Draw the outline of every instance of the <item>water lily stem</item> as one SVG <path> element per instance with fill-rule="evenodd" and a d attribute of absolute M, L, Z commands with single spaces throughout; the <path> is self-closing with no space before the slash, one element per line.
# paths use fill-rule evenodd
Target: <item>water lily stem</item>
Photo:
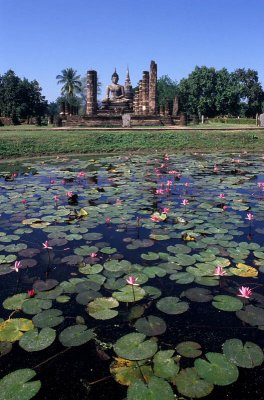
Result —
<path fill-rule="evenodd" d="M 136 363 L 136 364 L 140 372 L 142 378 L 145 384 L 146 383 L 147 385 L 147 382 L 142 371 L 140 366 L 137 360 Z"/>
<path fill-rule="evenodd" d="M 132 288 L 133 297 L 134 303 L 136 301 L 135 296 L 134 286 L 132 285 L 131 284 Z"/>
<path fill-rule="evenodd" d="M 60 352 L 50 357 L 39 364 L 33 367 L 33 369 L 36 369 L 40 367 L 46 363 L 52 360 L 58 356 L 62 355 L 63 354 L 71 349 L 71 347 L 69 347 Z"/>

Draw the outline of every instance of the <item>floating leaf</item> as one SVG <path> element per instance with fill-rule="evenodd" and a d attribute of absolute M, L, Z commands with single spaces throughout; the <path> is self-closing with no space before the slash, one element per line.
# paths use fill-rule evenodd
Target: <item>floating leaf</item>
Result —
<path fill-rule="evenodd" d="M 29 400 L 33 398 L 37 394 L 40 389 L 41 385 L 41 381 L 33 381 L 29 382 L 32 378 L 36 376 L 35 370 L 30 369 L 21 369 L 10 373 L 0 380 L 0 388 L 1 398 L 4 400 Z"/>
<path fill-rule="evenodd" d="M 250 342 L 246 342 L 244 346 L 241 340 L 237 339 L 229 339 L 224 342 L 223 347 L 223 352 L 229 361 L 240 367 L 245 368 L 253 368 L 262 364 L 264 359 L 263 351 L 259 346 L 254 343 Z"/>
<path fill-rule="evenodd" d="M 38 280 L 34 282 L 33 288 L 37 291 L 47 291 L 51 289 L 52 289 L 60 283 L 57 280 L 53 279 L 47 279 L 46 281 Z"/>
<path fill-rule="evenodd" d="M 184 357 L 190 358 L 194 358 L 199 357 L 202 353 L 201 349 L 201 345 L 199 343 L 191 341 L 180 342 L 176 347 L 176 351 L 181 355 Z"/>
<path fill-rule="evenodd" d="M 23 303 L 28 297 L 26 293 L 20 293 L 7 298 L 3 303 L 3 307 L 8 310 L 17 310 L 22 308 L 22 305 Z"/>
<path fill-rule="evenodd" d="M 89 341 L 94 338 L 94 330 L 92 329 L 87 329 L 87 325 L 74 325 L 65 329 L 60 333 L 59 338 L 60 342 L 66 347 L 79 346 Z"/>
<path fill-rule="evenodd" d="M 49 300 L 34 298 L 30 298 L 26 300 L 25 300 L 22 305 L 22 309 L 24 313 L 34 315 L 32 314 L 37 314 L 43 310 L 44 310 L 48 309 L 52 307 L 52 302 L 53 301 Z"/>
<path fill-rule="evenodd" d="M 213 384 L 210 383 L 199 377 L 195 368 L 188 368 L 186 369 L 182 369 L 178 375 L 174 378 L 173 383 L 175 383 L 179 392 L 185 396 L 192 398 L 201 398 L 206 396 L 210 394 L 214 388 Z"/>
<path fill-rule="evenodd" d="M 239 299 L 238 298 L 226 295 L 218 295 L 213 298 L 213 300 L 212 305 L 216 308 L 221 310 L 224 311 L 229 311 L 233 312 L 236 311 L 241 310 L 243 306 L 243 302 Z"/>
<path fill-rule="evenodd" d="M 38 331 L 38 329 L 34 329 L 27 332 L 23 335 L 19 342 L 20 347 L 29 352 L 41 351 L 50 346 L 54 341 L 56 337 L 56 332 L 53 328 L 46 327 Z"/>
<path fill-rule="evenodd" d="M 153 376 L 150 380 L 147 385 L 140 381 L 134 381 L 128 389 L 127 396 L 127 400 L 147 400 L 145 399 L 154 400 L 159 400 L 163 398 L 167 400 L 175 400 L 174 394 L 170 384 L 166 381 L 160 378 Z"/>
<path fill-rule="evenodd" d="M 200 358 L 200 359 L 195 360 L 195 367 L 199 376 L 206 380 L 207 382 L 218 385 L 223 386 L 228 385 L 236 381 L 238 378 L 239 373 L 237 367 L 229 361 L 225 355 L 218 353 L 209 352 L 205 354 L 208 361 Z"/>
<path fill-rule="evenodd" d="M 157 351 L 157 344 L 155 340 L 151 339 L 145 341 L 146 335 L 139 333 L 131 333 L 124 336 L 117 340 L 117 341 L 114 345 L 114 350 L 118 356 L 130 360 L 143 360 L 152 357 Z"/>
<path fill-rule="evenodd" d="M 248 305 L 243 309 L 241 310 L 236 312 L 237 317 L 243 321 L 253 326 L 258 326 L 264 325 L 264 309 L 253 305 Z"/>
<path fill-rule="evenodd" d="M 23 336 L 24 332 L 28 331 L 34 328 L 32 321 L 27 319 L 21 318 L 17 318 L 15 319 L 9 319 L 1 323 L 0 324 L 0 341 L 4 341 L 13 342 L 19 339 Z"/>
<path fill-rule="evenodd" d="M 183 295 L 186 297 L 190 300 L 196 302 L 207 302 L 211 301 L 213 297 L 210 290 L 202 288 L 193 288 L 185 290 L 182 294 L 183 297 Z"/>
<path fill-rule="evenodd" d="M 171 297 L 165 297 L 159 300 L 156 305 L 159 310 L 167 314 L 181 314 L 187 311 L 190 305 L 186 302 L 180 301 L 181 300 L 177 297 L 173 297 L 169 296 Z"/>
<path fill-rule="evenodd" d="M 118 311 L 111 309 L 118 307 L 119 304 L 117 300 L 112 297 L 107 298 L 103 297 L 99 298 L 97 298 L 88 304 L 87 309 L 87 313 L 88 311 L 89 315 L 96 319 L 105 320 L 113 318 L 118 315 Z"/>
<path fill-rule="evenodd" d="M 12 349 L 12 343 L 8 342 L 0 342 L 0 357 L 1 357 L 9 353 Z"/>
<path fill-rule="evenodd" d="M 137 362 L 128 360 L 122 358 L 116 357 L 114 362 L 110 366 L 110 371 L 114 376 L 115 380 L 120 384 L 129 386 L 134 382 L 142 379 L 142 374 L 145 381 L 149 381 L 150 377 L 153 376 L 153 372 L 151 366 L 145 364 L 145 361 L 141 361 Z"/>
<path fill-rule="evenodd" d="M 166 330 L 167 326 L 164 320 L 158 317 L 151 315 L 147 317 L 138 319 L 135 324 L 135 328 L 141 333 L 145 334 L 147 336 L 154 336 L 163 334 Z"/>
<path fill-rule="evenodd" d="M 41 328 L 50 327 L 54 327 L 58 325 L 63 322 L 64 318 L 61 311 L 57 309 L 48 309 L 50 310 L 45 310 L 35 315 L 32 320 L 33 323 L 36 327 Z"/>
<path fill-rule="evenodd" d="M 255 268 L 242 263 L 238 263 L 236 266 L 236 268 L 230 268 L 230 272 L 231 272 L 235 275 L 242 277 L 256 277 L 258 276 L 258 272 Z"/>
<path fill-rule="evenodd" d="M 113 293 L 112 296 L 116 299 L 121 302 L 132 302 L 140 300 L 145 297 L 145 292 L 142 288 L 138 286 L 134 286 L 126 285 L 126 286 L 122 288 L 118 291 Z"/>
<path fill-rule="evenodd" d="M 156 376 L 169 380 L 178 374 L 180 368 L 178 363 L 176 363 L 174 357 L 173 359 L 174 350 L 163 350 L 165 351 L 160 351 L 156 353 L 153 359 L 154 365 L 154 372 Z"/>

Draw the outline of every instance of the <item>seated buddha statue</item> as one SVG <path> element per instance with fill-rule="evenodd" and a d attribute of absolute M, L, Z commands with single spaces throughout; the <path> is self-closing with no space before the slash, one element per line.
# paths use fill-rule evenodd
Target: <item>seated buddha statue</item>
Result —
<path fill-rule="evenodd" d="M 128 100 L 125 96 L 124 86 L 118 84 L 119 77 L 116 71 L 115 69 L 115 71 L 112 75 L 112 82 L 111 84 L 107 86 L 106 93 L 106 97 L 103 101 L 103 103 L 112 103 L 110 102 L 117 103 L 126 103 Z"/>

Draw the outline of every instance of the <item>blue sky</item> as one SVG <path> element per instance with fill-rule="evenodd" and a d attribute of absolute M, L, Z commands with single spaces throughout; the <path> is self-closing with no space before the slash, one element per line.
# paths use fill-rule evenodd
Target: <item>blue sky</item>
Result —
<path fill-rule="evenodd" d="M 135 87 L 143 70 L 148 70 L 151 59 L 158 63 L 158 77 L 167 74 L 174 80 L 179 81 L 193 71 L 196 65 L 219 68 L 225 67 L 230 71 L 240 68 L 250 68 L 258 71 L 260 80 L 264 87 L 264 47 L 263 43 L 264 33 L 264 0 L 97 0 L 0 0 L 0 75 L 12 68 L 19 77 L 38 80 L 47 99 L 53 102 L 61 93 L 55 77 L 65 68 L 72 67 L 83 77 L 89 69 L 96 69 L 103 86 L 103 94 L 115 67 L 120 77 L 120 83 L 124 82 L 127 64 L 129 66 L 132 83 Z"/>

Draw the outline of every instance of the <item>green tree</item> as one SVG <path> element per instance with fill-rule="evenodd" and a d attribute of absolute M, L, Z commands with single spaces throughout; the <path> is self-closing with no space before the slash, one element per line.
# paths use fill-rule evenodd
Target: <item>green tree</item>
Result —
<path fill-rule="evenodd" d="M 169 102 L 173 101 L 174 97 L 178 94 L 178 91 L 177 82 L 172 80 L 168 75 L 163 75 L 158 79 L 157 84 L 157 88 L 158 106 L 164 106 Z"/>
<path fill-rule="evenodd" d="M 244 112 L 245 116 L 249 117 L 253 117 L 262 110 L 262 103 L 264 99 L 264 93 L 260 83 L 259 84 L 258 72 L 254 70 L 241 68 L 234 71 L 233 76 L 236 81 L 239 88 L 240 106 L 241 111 Z"/>
<path fill-rule="evenodd" d="M 77 71 L 72 68 L 66 68 L 61 71 L 61 75 L 57 75 L 56 78 L 58 81 L 57 83 L 63 85 L 61 89 L 61 94 L 70 97 L 74 96 L 75 93 L 79 93 L 81 90 L 81 86 L 82 86 L 80 78 L 81 78 L 80 75 L 77 75 Z"/>
<path fill-rule="evenodd" d="M 224 68 L 216 72 L 215 91 L 215 109 L 217 115 L 239 115 L 240 108 L 239 104 L 240 100 L 239 95 L 239 90 L 237 82 L 233 74 L 228 72 L 227 68 Z"/>

